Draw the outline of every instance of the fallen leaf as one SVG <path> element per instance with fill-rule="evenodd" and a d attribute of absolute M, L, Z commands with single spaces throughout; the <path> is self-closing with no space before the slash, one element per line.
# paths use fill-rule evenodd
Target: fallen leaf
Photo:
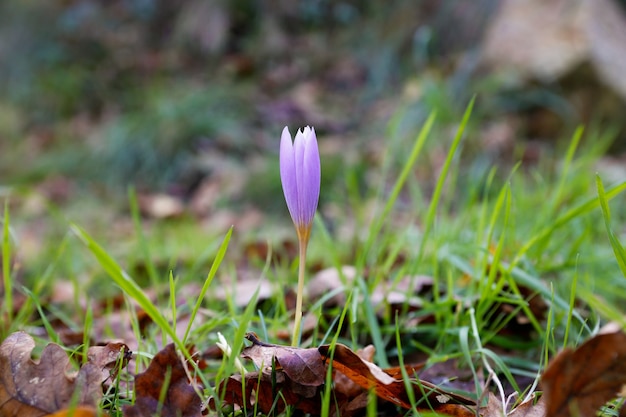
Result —
<path fill-rule="evenodd" d="M 364 392 L 364 388 L 342 373 L 338 371 L 333 378 L 334 381 L 335 389 L 343 394 L 348 398 L 354 399 L 362 393 Z M 356 354 L 365 361 L 371 362 L 375 354 L 375 349 L 373 345 L 369 345 L 364 348 L 357 350 Z M 351 407 L 355 407 L 354 403 Z"/>
<path fill-rule="evenodd" d="M 220 395 L 224 404 L 235 404 L 249 411 L 255 407 L 257 411 L 267 414 L 271 412 L 282 413 L 287 406 L 292 406 L 305 413 L 319 415 L 321 408 L 321 401 L 319 393 L 320 387 L 306 386 L 295 383 L 289 379 L 283 371 L 275 369 L 269 372 L 248 372 L 243 378 L 246 383 L 242 384 L 242 375 L 233 375 L 221 382 L 216 390 Z M 214 410 L 218 407 L 216 398 L 210 398 L 209 407 Z M 245 385 L 245 393 L 242 391 Z"/>
<path fill-rule="evenodd" d="M 243 258 L 245 262 L 256 261 L 265 262 L 269 255 L 273 263 L 281 263 L 286 262 L 298 256 L 298 245 L 294 240 L 288 239 L 284 239 L 272 245 L 267 241 L 254 241 L 246 243 L 244 249 L 244 254 Z"/>
<path fill-rule="evenodd" d="M 519 405 L 508 413 L 506 417 L 546 417 L 546 407 L 545 396 L 541 396 L 538 401 L 535 402 L 535 396 L 533 395 L 529 399 Z"/>
<path fill-rule="evenodd" d="M 413 365 L 414 373 L 408 372 L 409 376 L 415 374 L 421 379 L 435 384 L 445 389 L 470 392 L 476 391 L 473 371 L 468 367 L 459 364 L 459 360 L 455 358 L 447 358 L 449 359 L 433 362 L 424 362 L 422 369 L 419 368 L 420 364 Z M 402 376 L 395 376 L 399 379 Z M 385 372 L 390 372 L 386 368 Z"/>
<path fill-rule="evenodd" d="M 264 343 L 252 332 L 245 336 L 253 344 L 244 349 L 241 356 L 252 360 L 260 370 L 243 375 L 233 375 L 221 382 L 216 390 L 220 398 L 210 398 L 209 407 L 214 410 L 224 404 L 236 404 L 246 410 L 265 413 L 282 412 L 288 405 L 307 414 L 318 415 L 321 411 L 321 393 L 328 388 L 324 384 L 328 369 L 330 349 L 328 345 L 317 348 L 301 348 Z M 361 356 L 343 345 L 336 345 L 333 352 L 333 383 L 329 391 L 332 396 L 330 415 L 351 416 L 362 412 L 368 402 L 367 390 L 372 389 L 382 399 L 381 406 L 393 404 L 412 409 L 404 380 L 395 378 L 368 360 L 373 357 L 373 348 L 369 347 L 360 352 Z M 460 395 L 448 392 L 428 382 L 412 379 L 418 410 L 433 410 L 447 415 L 467 417 L 475 416 L 475 401 Z"/>
<path fill-rule="evenodd" d="M 323 269 L 317 272 L 310 280 L 308 286 L 308 297 L 312 300 L 317 300 L 330 292 L 342 287 L 344 282 L 347 284 L 353 282 L 357 274 L 357 270 L 354 266 L 348 265 L 344 265 L 339 269 L 334 267 Z M 336 306 L 341 306 L 345 304 L 346 298 L 345 292 L 341 292 L 328 299 L 325 303 L 325 307 Z"/>
<path fill-rule="evenodd" d="M 149 218 L 162 219 L 175 218 L 183 215 L 185 211 L 184 203 L 178 198 L 174 196 L 166 194 L 140 194 L 138 197 L 138 202 L 141 213 Z"/>
<path fill-rule="evenodd" d="M 0 416 L 38 417 L 59 411 L 72 404 L 96 406 L 102 396 L 101 384 L 105 378 L 97 366 L 89 362 L 83 365 L 78 372 L 68 373 L 71 367 L 67 353 L 58 345 L 51 343 L 44 348 L 38 361 L 30 358 L 35 345 L 34 339 L 24 332 L 17 332 L 8 336 L 0 346 Z"/>
<path fill-rule="evenodd" d="M 221 300 L 232 300 L 237 307 L 246 307 L 250 302 L 258 289 L 256 301 L 258 303 L 271 298 L 274 293 L 274 288 L 269 280 L 264 277 L 259 278 L 260 274 L 252 273 L 248 271 L 240 271 L 237 276 L 236 280 L 230 279 L 231 282 L 223 281 L 221 285 L 216 288 L 215 295 L 216 299 Z"/>
<path fill-rule="evenodd" d="M 118 370 L 126 367 L 132 356 L 132 352 L 126 344 L 117 342 L 110 342 L 103 346 L 91 346 L 88 350 L 87 355 L 88 361 L 96 366 L 103 373 L 108 373 L 107 379 L 109 378 L 114 379 Z M 120 365 L 120 355 L 122 355 L 122 362 Z"/>
<path fill-rule="evenodd" d="M 257 410 L 267 414 L 271 412 L 283 412 L 287 406 L 292 406 L 305 413 L 314 414 L 319 414 L 321 405 L 320 394 L 326 373 L 326 365 L 316 348 L 301 348 L 277 345 L 261 342 L 253 332 L 245 335 L 253 344 L 242 351 L 241 356 L 250 359 L 259 368 L 259 372 L 248 372 L 244 376 L 234 375 L 221 382 L 216 390 L 224 404 L 234 404 L 249 410 L 253 407 Z M 209 400 L 209 408 L 216 409 L 218 402 L 214 397 Z M 245 383 L 245 392 L 243 391 L 242 378 Z"/>
<path fill-rule="evenodd" d="M 46 415 L 46 417 L 98 417 L 98 412 L 96 408 L 89 406 L 79 406 L 77 407 L 69 408 L 61 410 L 51 414 Z"/>
<path fill-rule="evenodd" d="M 407 409 L 413 408 L 407 392 L 404 380 L 394 378 L 388 374 L 374 363 L 364 360 L 346 346 L 337 343 L 334 348 L 332 359 L 332 365 L 334 369 L 342 373 L 351 379 L 357 384 L 366 389 L 374 389 L 379 397 Z M 464 406 L 476 406 L 475 400 L 454 393 L 448 392 L 430 382 L 413 379 L 412 384 L 418 408 L 424 410 L 432 410 L 452 415 L 462 415 L 472 416 L 476 413 Z M 323 345 L 318 348 L 321 355 L 325 357 L 327 362 L 331 362 L 330 353 L 330 345 Z"/>
<path fill-rule="evenodd" d="M 542 396 L 537 402 L 534 392 L 531 396 L 511 410 L 504 410 L 504 407 L 501 401 L 493 393 L 489 392 L 487 405 L 480 408 L 480 416 L 485 417 L 546 417 L 545 396 Z"/>
<path fill-rule="evenodd" d="M 135 379 L 135 401 L 134 405 L 123 407 L 124 417 L 150 417 L 157 414 L 163 417 L 201 417 L 201 399 L 194 388 L 190 383 L 185 365 L 179 356 L 173 344 L 168 344 L 165 348 L 156 354 L 145 372 L 138 374 Z M 165 385 L 167 383 L 163 404 L 158 403 Z"/>
<path fill-rule="evenodd" d="M 273 366 L 274 358 L 277 360 L 280 367 L 291 380 L 299 384 L 307 386 L 318 386 L 324 383 L 326 372 L 326 367 L 322 357 L 316 348 L 300 348 L 269 344 L 260 341 L 255 333 L 248 333 L 245 337 L 254 344 L 242 350 L 241 356 L 252 360 L 258 368 L 262 369 Z"/>
<path fill-rule="evenodd" d="M 616 332 L 607 334 L 599 334 L 584 343 L 576 349 L 565 349 L 554 358 L 542 376 L 542 383 L 546 400 L 546 417 L 587 416 L 594 415 L 601 406 L 617 396 L 626 383 L 626 334 L 622 332 Z"/>

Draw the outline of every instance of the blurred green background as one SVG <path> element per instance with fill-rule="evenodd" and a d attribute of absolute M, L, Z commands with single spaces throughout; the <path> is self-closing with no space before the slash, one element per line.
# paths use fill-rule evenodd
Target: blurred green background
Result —
<path fill-rule="evenodd" d="M 323 200 L 332 202 L 335 195 L 343 195 L 345 181 L 357 181 L 364 189 L 374 183 L 384 152 L 402 161 L 408 144 L 430 112 L 438 112 L 437 138 L 429 141 L 431 159 L 416 175 L 427 183 L 438 165 L 437 148 L 445 149 L 468 101 L 476 94 L 477 103 L 462 154 L 467 181 L 480 181 L 493 164 L 509 166 L 520 160 L 528 167 L 561 157 L 576 126 L 583 123 L 598 150 L 611 156 L 604 166 L 616 181 L 624 175 L 624 90 L 619 78 L 621 38 L 624 34 L 624 2 L 601 0 L 594 2 L 559 1 L 451 0 L 396 1 L 282 0 L 104 0 L 11 1 L 0 2 L 0 182 L 4 195 L 37 192 L 40 198 L 29 199 L 33 214 L 42 212 L 38 205 L 54 204 L 70 219 L 108 207 L 126 212 L 127 186 L 136 187 L 144 214 L 162 218 L 190 212 L 200 218 L 227 210 L 257 209 L 262 215 L 286 215 L 277 170 L 278 136 L 285 124 L 293 132 L 305 125 L 315 126 L 324 159 Z"/>

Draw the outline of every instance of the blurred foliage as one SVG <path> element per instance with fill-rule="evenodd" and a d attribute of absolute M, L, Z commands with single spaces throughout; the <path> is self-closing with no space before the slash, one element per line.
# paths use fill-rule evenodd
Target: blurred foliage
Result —
<path fill-rule="evenodd" d="M 52 0 L 47 2 L 10 0 L 0 3 L 0 151 L 0 173 L 14 182 L 39 180 L 53 173 L 115 186 L 133 183 L 146 188 L 181 187 L 187 191 L 212 171 L 200 156 L 212 152 L 246 165 L 259 153 L 276 153 L 276 137 L 284 124 L 295 127 L 313 123 L 320 135 L 346 135 L 361 143 L 381 138 L 390 116 L 397 118 L 397 136 L 411 136 L 433 109 L 442 124 L 455 124 L 471 96 L 480 92 L 475 119 L 481 123 L 515 114 L 525 114 L 530 123 L 518 123 L 519 136 L 533 138 L 545 134 L 567 137 L 580 118 L 555 85 L 538 83 L 528 86 L 480 73 L 477 55 L 484 29 L 500 1 L 476 0 L 471 7 L 457 1 L 426 1 L 396 0 L 385 2 L 346 0 L 189 0 Z"/>

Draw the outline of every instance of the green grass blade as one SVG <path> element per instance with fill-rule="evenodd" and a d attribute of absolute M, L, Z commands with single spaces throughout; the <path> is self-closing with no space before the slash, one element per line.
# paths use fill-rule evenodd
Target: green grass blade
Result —
<path fill-rule="evenodd" d="M 600 204 L 598 197 L 594 197 L 569 210 L 558 218 L 551 224 L 529 239 L 527 241 L 518 252 L 514 259 L 510 265 L 511 269 L 516 266 L 525 254 L 536 244 L 542 241 L 557 229 L 567 224 L 574 219 L 591 212 Z M 626 181 L 609 189 L 605 195 L 608 202 L 626 189 Z"/>
<path fill-rule="evenodd" d="M 428 210 L 424 224 L 424 231 L 418 254 L 415 261 L 416 266 L 421 263 L 426 243 L 434 226 L 434 221 L 446 178 L 459 145 L 466 127 L 469 121 L 475 101 L 473 97 L 466 109 L 443 166 L 434 191 Z"/>
<path fill-rule="evenodd" d="M 146 268 L 151 285 L 155 287 L 159 284 L 159 278 L 155 264 L 151 255 L 148 243 L 144 234 L 140 216 L 140 212 L 136 193 L 133 187 L 129 187 L 128 192 L 128 198 L 130 206 L 130 210 L 136 235 L 138 240 L 139 248 L 142 252 L 143 262 L 145 262 Z"/>
<path fill-rule="evenodd" d="M 226 253 L 233 229 L 233 227 L 231 227 L 225 236 L 222 243 L 219 248 L 214 261 L 207 276 L 195 305 L 191 312 L 191 317 L 183 338 L 184 343 L 187 339 L 192 325 L 199 310 L 210 285 Z"/>
<path fill-rule="evenodd" d="M 382 212 L 370 229 L 369 237 L 362 253 L 363 260 L 365 259 L 374 241 L 378 236 L 383 225 L 398 197 L 422 149 L 434 123 L 436 117 L 435 113 L 431 113 L 419 133 L 416 139 L 408 159 L 395 183 L 391 193 L 387 200 Z"/>
<path fill-rule="evenodd" d="M 568 174 L 570 170 L 574 156 L 584 132 L 584 128 L 580 125 L 575 131 L 569 146 L 564 160 L 560 178 L 558 185 L 554 194 L 553 204 L 551 209 L 553 213 L 555 213 L 560 203 L 560 201 L 564 192 L 565 186 L 568 179 Z"/>
<path fill-rule="evenodd" d="M 117 286 L 132 299 L 136 301 L 139 305 L 160 329 L 166 332 L 179 349 L 188 357 L 189 354 L 183 342 L 177 336 L 175 330 L 139 286 L 115 261 L 112 257 L 81 228 L 78 225 L 72 224 L 71 229 L 80 239 L 84 243 Z"/>
<path fill-rule="evenodd" d="M 608 236 L 615 255 L 616 259 L 624 277 L 626 277 L 626 251 L 617 238 L 611 228 L 611 217 L 608 202 L 602 181 L 598 175 L 596 175 L 596 183 L 599 199 Z"/>
<path fill-rule="evenodd" d="M 0 309 L 0 319 L 5 313 L 9 323 L 10 323 L 13 310 L 12 291 L 11 266 L 11 251 L 10 232 L 9 228 L 10 220 L 9 215 L 8 202 L 5 202 L 4 211 L 2 249 L 2 267 L 4 290 L 4 304 L 3 308 L 4 312 Z"/>

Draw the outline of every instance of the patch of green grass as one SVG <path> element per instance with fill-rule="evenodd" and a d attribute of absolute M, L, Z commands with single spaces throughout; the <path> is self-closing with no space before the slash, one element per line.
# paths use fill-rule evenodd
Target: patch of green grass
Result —
<path fill-rule="evenodd" d="M 464 142 L 476 140 L 470 124 L 471 102 L 454 135 L 437 143 L 449 131 L 432 115 L 416 137 L 394 137 L 394 145 L 408 150 L 398 166 L 395 151 L 374 181 L 357 178 L 349 169 L 362 170 L 362 165 L 346 166 L 346 177 L 328 185 L 337 200 L 325 202 L 343 210 L 326 211 L 323 204 L 314 224 L 308 263 L 327 267 L 356 266 L 357 276 L 353 282 L 341 276 L 341 284 L 328 296 L 345 293 L 346 305 L 326 308 L 323 300 L 309 300 L 306 310 L 316 315 L 318 323 L 313 334 L 304 340 L 305 345 L 342 342 L 355 349 L 371 342 L 376 348 L 375 361 L 382 366 L 426 357 L 427 368 L 452 360 L 473 375 L 475 398 L 482 398 L 481 381 L 490 380 L 489 387 L 503 402 L 511 389 L 528 395 L 549 358 L 563 347 L 580 344 L 609 319 L 624 324 L 622 306 L 626 287 L 626 255 L 617 230 L 623 227 L 621 215 L 612 217 L 608 206 L 625 204 L 626 182 L 605 187 L 593 168 L 601 155 L 580 128 L 574 132 L 563 156 L 536 166 L 492 167 L 478 185 L 467 181 L 466 169 L 472 162 L 464 159 Z M 61 340 L 52 322 L 60 320 L 70 328 L 84 329 L 83 346 L 73 348 L 85 353 L 98 316 L 81 314 L 80 303 L 46 307 L 51 291 L 62 272 L 72 280 L 77 293 L 96 280 L 105 300 L 121 292 L 125 302 L 117 307 L 130 313 L 132 332 L 141 343 L 139 353 L 143 365 L 166 342 L 172 340 L 186 355 L 191 344 L 201 351 L 218 342 L 219 331 L 232 348 L 231 354 L 201 370 L 193 370 L 205 383 L 204 396 L 215 395 L 214 385 L 237 370 L 236 357 L 245 344 L 244 333 L 254 331 L 270 342 L 287 344 L 278 337 L 282 331 L 290 332 L 291 320 L 282 288 L 295 288 L 295 264 L 292 259 L 274 263 L 270 254 L 257 271 L 242 260 L 241 237 L 235 228 L 208 236 L 189 219 L 145 225 L 141 220 L 133 192 L 129 194 L 133 226 L 124 238 L 107 235 L 102 239 L 87 225 L 72 224 L 70 228 L 88 250 L 65 240 L 45 271 L 24 270 L 37 276 L 26 279 L 29 289 L 16 288 L 11 279 L 13 273 L 7 260 L 21 249 L 9 239 L 10 221 L 7 207 L 4 212 L 3 233 L 4 284 L 3 315 L 12 317 L 11 325 L 3 332 L 44 326 L 49 340 Z M 242 264 L 252 272 L 276 281 L 274 297 L 265 305 L 257 304 L 258 292 L 250 294 L 250 302 L 242 309 L 230 298 L 220 300 L 215 287 L 241 274 Z M 407 276 L 415 286 L 418 274 L 432 277 L 432 288 L 419 294 L 420 308 L 410 305 L 373 304 L 383 285 L 398 285 Z M 419 166 L 446 152 L 434 175 L 424 175 Z M 138 304 L 154 323 L 143 330 L 133 306 Z M 27 295 L 22 311 L 12 312 L 14 290 Z M 191 284 L 200 285 L 194 296 L 180 302 L 178 296 Z M 115 410 L 129 400 L 110 394 Z M 132 265 L 144 264 L 144 276 L 133 276 Z M 351 223 L 353 235 L 341 235 L 340 225 Z M 271 229 L 254 231 L 255 236 L 275 237 Z M 189 319 L 181 334 L 177 326 L 185 316 Z M 89 299 L 89 306 L 104 302 L 96 297 Z M 326 391 L 326 413 L 333 405 Z"/>

